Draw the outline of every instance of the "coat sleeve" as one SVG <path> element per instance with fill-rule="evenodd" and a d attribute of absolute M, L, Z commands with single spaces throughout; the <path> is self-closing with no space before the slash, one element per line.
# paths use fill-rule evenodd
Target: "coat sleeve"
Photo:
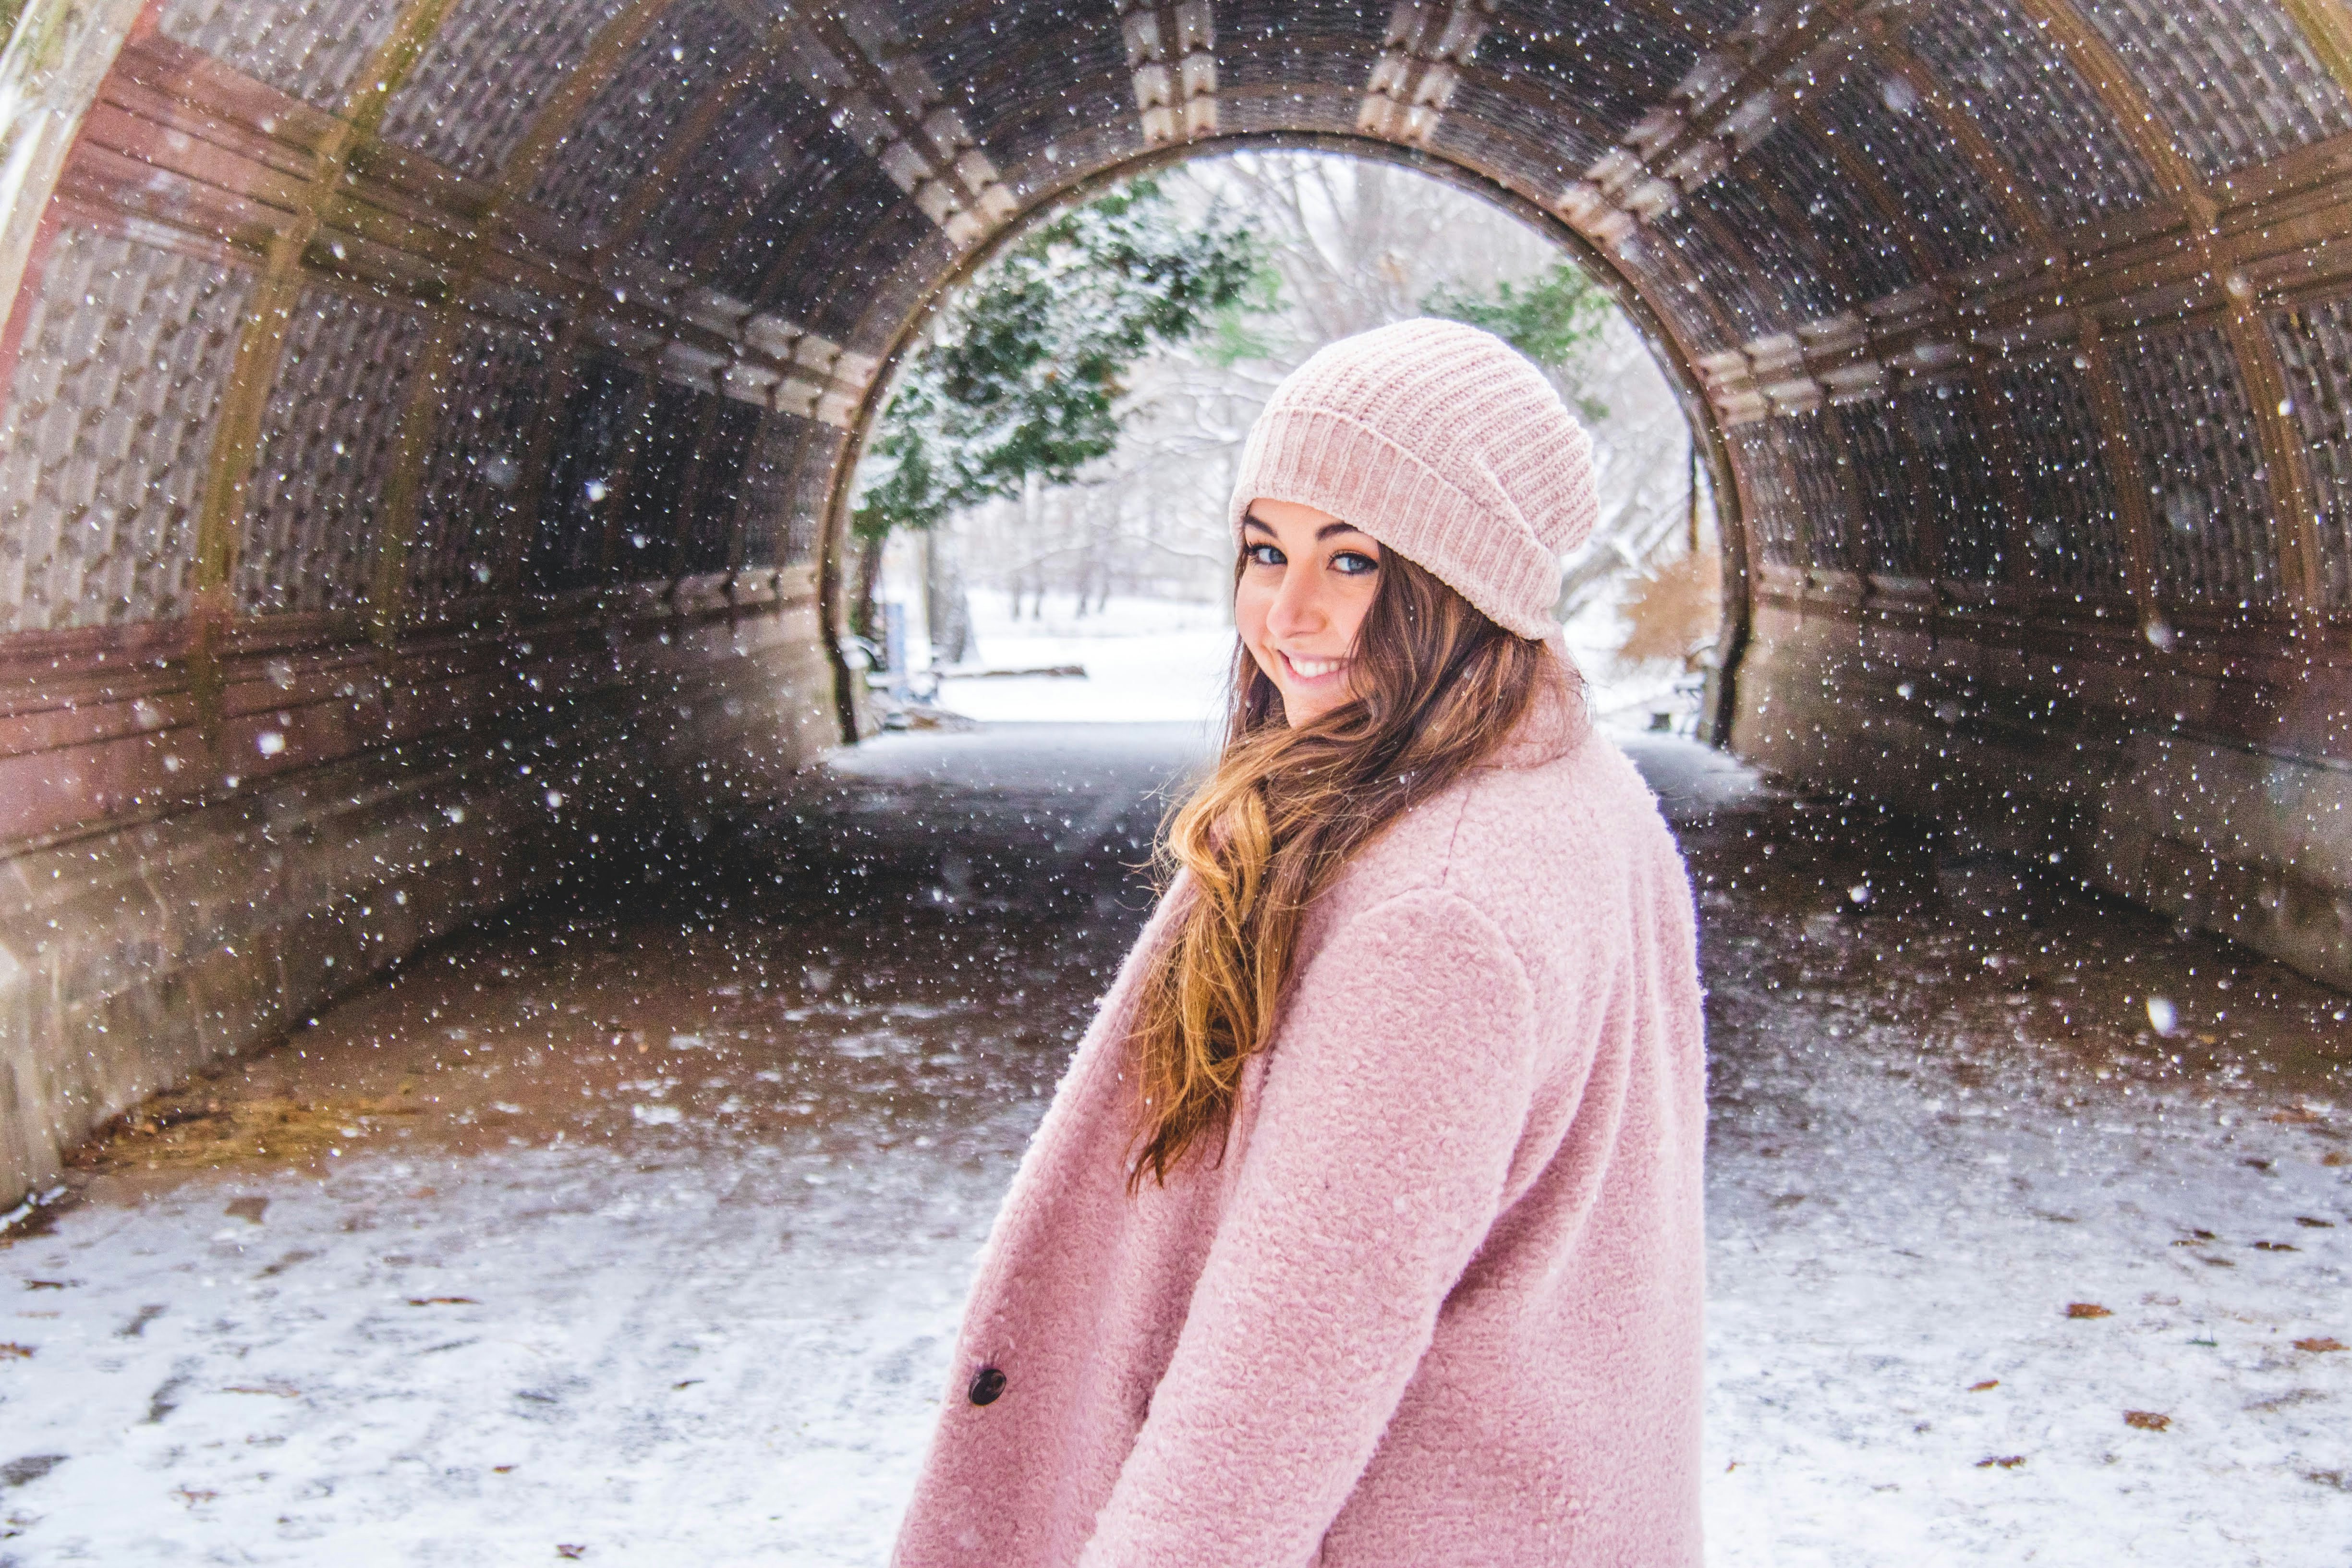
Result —
<path fill-rule="evenodd" d="M 1359 912 L 1332 932 L 1299 979 L 1269 1058 L 1249 1142 L 1170 1365 L 1083 1556 L 1080 1568 L 1286 1568 L 1308 1563 L 1374 1450 L 1433 1335 L 1440 1308 L 1494 1222 L 1533 1091 L 1533 998 L 1523 966 L 1496 925 L 1458 896 L 1415 890 Z"/>

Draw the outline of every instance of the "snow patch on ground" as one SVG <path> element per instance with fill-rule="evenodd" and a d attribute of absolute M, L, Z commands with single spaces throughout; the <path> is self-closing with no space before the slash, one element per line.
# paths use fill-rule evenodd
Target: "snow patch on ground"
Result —
<path fill-rule="evenodd" d="M 1882 1077 L 1868 1058 L 1841 1074 L 1834 1042 L 1784 1057 L 1790 1071 L 1818 1075 L 1779 1121 L 1778 1161 L 1725 1149 L 1712 1168 L 1706 1506 L 1711 1563 L 1726 1568 L 1882 1563 L 2236 1563 L 2338 1568 L 2352 1559 L 2352 1354 L 2296 1350 L 2294 1342 L 2346 1334 L 2352 1186 L 2307 1134 L 2179 1106 L 2073 1117 L 2002 1099 L 1924 1107 L 1916 1080 Z"/>
<path fill-rule="evenodd" d="M 7 1254 L 8 1338 L 35 1351 L 5 1368 L 5 1466 L 27 1479 L 1 1496 L 5 1534 L 37 1533 L 39 1553 L 0 1562 L 497 1564 L 551 1559 L 559 1544 L 631 1563 L 880 1563 L 929 1431 L 968 1268 L 1011 1164 L 944 1162 L 907 1147 L 852 1166 L 822 1155 L 646 1166 L 639 1150 L 542 1149 L 438 1163 L 355 1154 L 329 1180 L 197 1181 L 128 1212 L 82 1208 Z M 2347 1180 L 2290 1128 L 1947 1116 L 1924 1136 L 1913 1089 L 1855 1076 L 1805 1094 L 1822 1148 L 1794 1184 L 1758 1158 L 1717 1157 L 1712 1174 L 1706 1500 L 1710 1562 L 1723 1568 L 1960 1563 L 2343 1565 L 2352 1531 L 2352 1354 L 2301 1352 L 2292 1342 L 2346 1321 L 2345 1229 L 2297 1227 L 2298 1213 L 2352 1226 Z M 229 1203 L 260 1198 L 258 1221 L 225 1217 Z M 2126 1425 L 2132 1409 L 2165 1415 L 2163 1432 Z M 2197 1228 L 2221 1238 L 2209 1249 L 2170 1245 Z"/>
<path fill-rule="evenodd" d="M 0 1562 L 505 1564 L 555 1560 L 560 1545 L 588 1547 L 584 1560 L 650 1564 L 877 1562 L 919 1449 L 970 1244 L 993 1193 L 971 1173 L 845 1170 L 824 1158 L 646 1172 L 612 1150 L 560 1149 L 431 1163 L 356 1156 L 328 1181 L 198 1182 L 127 1213 L 83 1209 L 5 1256 L 19 1313 L 0 1331 L 36 1349 L 6 1373 L 5 1463 L 63 1455 L 44 1475 L 0 1496 L 5 1534 L 37 1534 L 38 1555 L 18 1557 L 0 1540 Z M 872 1184 L 891 1190 L 890 1247 L 871 1247 Z M 744 1185 L 802 1192 L 786 1210 L 736 1195 Z M 259 1223 L 222 1217 L 231 1195 L 267 1200 Z"/>
<path fill-rule="evenodd" d="M 1066 596 L 1048 596 L 1042 617 L 1012 618 L 1008 595 L 982 589 L 971 595 L 979 668 L 1010 670 L 1082 667 L 1085 676 L 949 676 L 941 681 L 939 702 L 952 710 L 986 722 L 1181 722 L 1212 726 L 1219 721 L 1234 644 L 1229 616 L 1222 605 L 1119 597 L 1083 616 Z"/>

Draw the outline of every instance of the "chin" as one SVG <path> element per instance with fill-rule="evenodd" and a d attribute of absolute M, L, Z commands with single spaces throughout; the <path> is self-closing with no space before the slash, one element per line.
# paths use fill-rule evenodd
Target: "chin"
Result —
<path fill-rule="evenodd" d="M 1286 723 L 1294 728 L 1311 722 L 1341 706 L 1344 700 L 1328 701 L 1296 699 L 1285 692 L 1282 697 Z"/>

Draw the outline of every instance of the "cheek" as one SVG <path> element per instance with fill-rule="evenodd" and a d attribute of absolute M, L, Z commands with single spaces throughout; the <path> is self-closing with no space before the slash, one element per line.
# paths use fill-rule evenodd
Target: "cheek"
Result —
<path fill-rule="evenodd" d="M 1236 586 L 1234 596 L 1234 614 L 1236 629 L 1244 642 L 1255 651 L 1264 642 L 1270 606 L 1275 595 L 1271 588 L 1253 581 L 1251 576 L 1245 574 Z"/>
<path fill-rule="evenodd" d="M 1338 596 L 1329 612 L 1334 629 L 1345 637 L 1347 647 L 1353 650 L 1362 623 L 1366 617 L 1377 594 L 1378 575 L 1374 574 L 1349 583 L 1348 591 Z"/>

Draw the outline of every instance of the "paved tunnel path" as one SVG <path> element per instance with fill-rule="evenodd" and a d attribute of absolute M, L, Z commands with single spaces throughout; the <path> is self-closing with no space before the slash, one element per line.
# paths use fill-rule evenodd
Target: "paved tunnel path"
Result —
<path fill-rule="evenodd" d="M 0 1563 L 878 1563 L 924 1436 L 968 1261 L 1065 1055 L 1144 910 L 1135 878 L 1162 783 L 1199 755 L 1192 731 L 1139 725 L 888 739 L 845 759 L 751 832 L 645 844 L 613 881 L 428 953 L 289 1043 L 152 1103 L 0 1248 Z M 1682 832 L 1700 884 L 1713 1048 L 1708 1514 L 1715 1563 L 2352 1563 L 2352 1162 L 2343 998 L 2116 908 L 2021 887 L 2004 866 L 1955 861 L 1900 826 L 1767 795 L 1724 761 L 1675 742 L 1639 752 Z M 2149 1026 L 2151 995 L 2172 1008 L 2172 1034 Z"/>

